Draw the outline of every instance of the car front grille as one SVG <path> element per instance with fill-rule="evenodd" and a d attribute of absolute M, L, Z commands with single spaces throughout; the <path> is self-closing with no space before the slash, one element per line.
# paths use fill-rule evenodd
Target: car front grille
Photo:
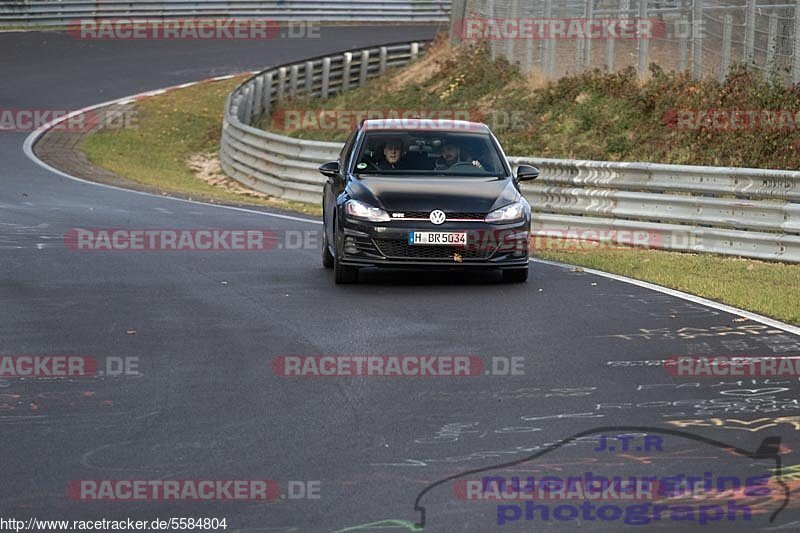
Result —
<path fill-rule="evenodd" d="M 493 252 L 495 248 L 445 246 L 413 245 L 409 245 L 407 241 L 396 239 L 376 239 L 375 243 L 382 254 L 388 258 L 417 259 L 444 260 L 453 260 L 455 253 L 460 254 L 462 259 L 487 259 Z"/>
<path fill-rule="evenodd" d="M 469 220 L 482 221 L 485 219 L 486 213 L 474 212 L 446 212 L 446 217 L 449 221 L 453 219 L 460 220 Z M 413 211 L 406 211 L 402 212 L 405 216 L 401 218 L 396 218 L 393 216 L 393 220 L 416 219 L 421 219 L 428 220 L 431 212 Z"/>

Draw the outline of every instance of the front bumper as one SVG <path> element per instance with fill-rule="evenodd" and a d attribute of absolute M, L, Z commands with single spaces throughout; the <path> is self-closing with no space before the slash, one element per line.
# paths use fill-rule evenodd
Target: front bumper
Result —
<path fill-rule="evenodd" d="M 385 223 L 374 223 L 348 219 L 340 221 L 343 235 L 339 255 L 341 264 L 351 266 L 370 266 L 427 268 L 520 268 L 528 266 L 530 221 L 526 220 L 504 225 L 486 223 L 482 221 L 448 222 L 438 225 L 416 221 L 393 220 Z M 408 245 L 408 234 L 415 231 L 456 232 L 467 232 L 467 246 Z"/>

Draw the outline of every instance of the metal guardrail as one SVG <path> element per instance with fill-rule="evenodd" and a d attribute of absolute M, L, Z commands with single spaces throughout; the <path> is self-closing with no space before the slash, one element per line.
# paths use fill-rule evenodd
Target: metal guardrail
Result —
<path fill-rule="evenodd" d="M 278 21 L 302 20 L 307 21 L 373 21 L 444 22 L 448 20 L 451 0 L 226 0 L 177 0 L 165 1 L 143 0 L 128 1 L 114 0 L 61 0 L 55 1 L 39 0 L 0 2 L 0 25 L 42 25 L 64 26 L 81 19 L 114 19 L 225 18 L 266 18 Z"/>
<path fill-rule="evenodd" d="M 271 109 L 274 104 L 286 96 L 307 95 L 323 98 L 364 84 L 369 78 L 383 74 L 389 68 L 407 64 L 424 51 L 427 42 L 411 42 L 370 48 L 327 56 L 287 65 L 262 72 L 244 82 L 229 95 L 223 121 L 220 158 L 222 168 L 227 175 L 252 188 L 271 195 L 291 200 L 314 203 L 320 202 L 324 177 L 316 170 L 321 162 L 337 159 L 341 148 L 341 144 L 299 140 L 270 133 L 250 125 L 255 118 Z"/>
<path fill-rule="evenodd" d="M 534 209 L 534 226 L 536 230 L 583 235 L 590 230 L 600 231 L 621 230 L 647 233 L 647 246 L 662 249 L 714 253 L 788 262 L 800 262 L 800 172 L 772 170 L 637 163 L 624 163 L 511 157 L 512 165 L 529 164 L 541 168 L 541 178 L 523 184 L 522 190 Z"/>
<path fill-rule="evenodd" d="M 800 263 L 800 172 L 755 169 L 510 157 L 511 165 L 529 164 L 539 167 L 542 175 L 536 181 L 523 183 L 522 190 L 534 208 L 534 232 L 586 236 L 592 232 L 626 231 L 644 233 L 648 247 L 683 251 L 706 252 Z M 316 169 L 321 163 L 337 159 L 343 144 L 300 140 L 267 132 L 249 125 L 256 116 L 272 108 L 283 96 L 295 94 L 326 96 L 363 84 L 369 77 L 382 74 L 387 67 L 406 64 L 423 51 L 425 43 L 409 43 L 349 52 L 270 69 L 248 80 L 234 90 L 226 103 L 220 160 L 227 175 L 255 189 L 281 198 L 319 204 L 324 180 Z"/>

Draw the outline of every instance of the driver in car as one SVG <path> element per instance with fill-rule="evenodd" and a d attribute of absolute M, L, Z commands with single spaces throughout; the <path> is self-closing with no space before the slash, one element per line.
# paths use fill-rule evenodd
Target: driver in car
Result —
<path fill-rule="evenodd" d="M 461 158 L 461 150 L 459 146 L 452 143 L 446 143 L 442 147 L 441 157 L 435 162 L 435 170 L 443 170 L 448 169 L 457 164 L 462 163 Z M 483 168 L 483 165 L 477 159 L 470 162 L 472 165 L 478 168 Z"/>
<path fill-rule="evenodd" d="M 379 170 L 397 170 L 402 168 L 401 163 L 402 151 L 403 143 L 398 139 L 390 139 L 385 144 L 383 151 L 383 158 L 379 160 L 375 163 Z"/>

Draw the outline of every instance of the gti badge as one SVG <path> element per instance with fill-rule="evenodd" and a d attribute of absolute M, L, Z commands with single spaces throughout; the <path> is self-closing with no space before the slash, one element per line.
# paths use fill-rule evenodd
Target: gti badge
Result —
<path fill-rule="evenodd" d="M 446 216 L 444 212 L 440 210 L 435 210 L 430 213 L 429 218 L 431 222 L 436 225 L 442 225 L 446 220 Z"/>

